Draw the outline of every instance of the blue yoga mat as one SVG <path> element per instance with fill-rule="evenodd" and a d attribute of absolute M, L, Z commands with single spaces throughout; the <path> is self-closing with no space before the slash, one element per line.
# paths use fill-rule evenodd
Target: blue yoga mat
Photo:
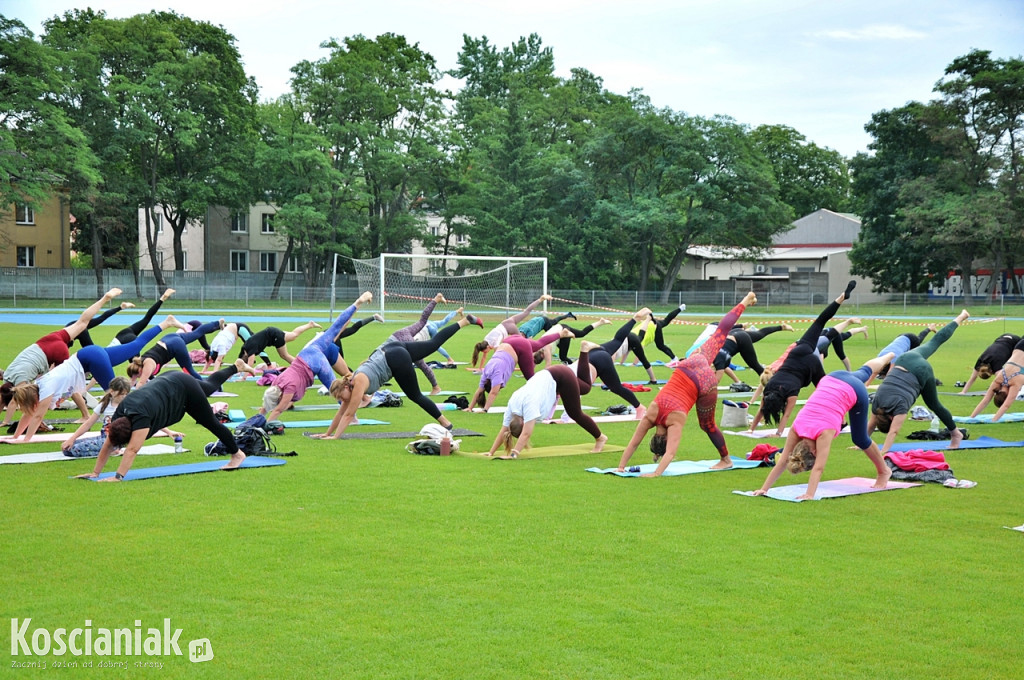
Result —
<path fill-rule="evenodd" d="M 1024 447 L 1024 441 L 1015 441 L 1011 442 L 989 437 L 982 436 L 975 439 L 965 440 L 961 442 L 959 449 L 980 449 L 1014 447 Z M 894 444 L 889 450 L 901 452 L 923 449 L 928 450 L 948 450 L 950 441 L 922 441 L 920 442 L 906 442 Z"/>
<path fill-rule="evenodd" d="M 226 458 L 222 460 L 136 469 L 129 470 L 122 481 L 132 481 L 190 474 L 221 471 L 221 469 L 227 462 Z M 238 469 L 284 465 L 286 461 L 281 459 L 253 456 L 246 458 Z M 88 481 L 96 481 L 114 476 L 114 472 L 100 474 L 97 478 Z"/>
<path fill-rule="evenodd" d="M 332 420 L 297 420 L 295 421 L 282 421 L 286 428 L 308 428 L 327 427 L 331 424 Z M 359 425 L 389 425 L 389 422 L 360 417 L 358 423 L 352 423 L 352 426 Z M 227 422 L 225 426 L 232 429 L 240 423 Z"/>
<path fill-rule="evenodd" d="M 969 424 L 992 424 L 993 412 L 986 414 L 981 414 L 976 417 L 954 416 L 953 420 L 958 423 Z M 1012 413 L 1005 413 L 995 424 L 1024 422 L 1024 412 L 1014 412 Z"/>
<path fill-rule="evenodd" d="M 734 467 L 723 470 L 712 470 L 711 466 L 716 464 L 719 460 L 689 461 L 674 461 L 668 465 L 663 473 L 663 476 L 677 476 L 710 472 L 719 472 L 738 469 L 749 469 L 761 466 L 761 461 L 751 461 L 741 458 L 730 456 Z M 639 472 L 632 472 L 626 471 L 620 472 L 615 468 L 588 468 L 586 471 L 603 474 L 610 474 L 622 477 L 638 477 L 642 474 L 654 472 L 659 465 L 653 463 L 634 466 L 639 468 Z"/>

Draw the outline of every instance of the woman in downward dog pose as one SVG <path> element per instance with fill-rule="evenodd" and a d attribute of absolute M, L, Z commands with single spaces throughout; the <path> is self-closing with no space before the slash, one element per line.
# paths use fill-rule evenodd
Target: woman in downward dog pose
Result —
<path fill-rule="evenodd" d="M 482 368 L 490 351 L 496 348 L 506 337 L 519 335 L 518 325 L 528 317 L 531 311 L 542 303 L 554 299 L 551 295 L 545 294 L 530 304 L 522 311 L 504 320 L 488 332 L 483 339 L 474 346 L 471 365 L 473 369 Z"/>
<path fill-rule="evenodd" d="M 856 372 L 836 371 L 822 378 L 794 421 L 783 450 L 761 488 L 753 495 L 765 495 L 787 467 L 793 473 L 811 470 L 805 494 L 798 496 L 798 500 L 810 500 L 814 497 L 830 452 L 832 442 L 841 430 L 844 418 L 848 416 L 854 444 L 866 454 L 876 468 L 876 480 L 872 488 L 885 489 L 892 473 L 884 462 L 878 446 L 871 439 L 867 430 L 869 402 L 866 384 L 894 357 L 893 352 L 870 360 Z"/>
<path fill-rule="evenodd" d="M 1020 336 L 1012 334 L 1003 334 L 992 343 L 979 357 L 969 378 L 959 394 L 966 395 L 978 377 L 984 380 L 990 379 L 998 371 L 1002 369 L 1005 363 L 1010 357 L 1015 347 L 1021 340 Z"/>
<path fill-rule="evenodd" d="M 134 380 L 136 386 L 141 387 L 166 364 L 174 359 L 180 367 L 197 380 L 203 380 L 202 376 L 194 370 L 187 345 L 211 332 L 223 329 L 224 319 L 200 325 L 193 330 L 177 332 L 165 335 L 148 351 L 132 360 L 127 369 L 128 376 Z"/>
<path fill-rule="evenodd" d="M 712 362 L 724 343 L 728 333 L 745 309 L 757 303 L 754 292 L 749 292 L 744 299 L 723 317 L 716 330 L 697 351 L 676 365 L 668 382 L 657 395 L 638 424 L 620 460 L 618 468 L 622 472 L 650 429 L 656 430 L 650 444 L 658 466 L 654 472 L 642 475 L 648 477 L 660 476 L 675 457 L 689 411 L 696 405 L 699 426 L 708 436 L 720 455 L 720 460 L 712 469 L 725 469 L 732 466 L 724 436 L 715 422 L 718 377 Z"/>
<path fill-rule="evenodd" d="M 976 417 L 987 406 L 990 401 L 994 401 L 998 409 L 992 418 L 992 422 L 997 422 L 1015 401 L 1024 383 L 1024 340 L 1020 340 L 1016 345 L 1009 359 L 1005 361 L 1003 368 L 996 373 L 992 382 L 981 401 L 971 413 L 971 417 Z"/>
<path fill-rule="evenodd" d="M 835 301 L 825 308 L 790 350 L 779 368 L 764 386 L 761 405 L 748 430 L 752 433 L 762 419 L 769 423 L 777 423 L 777 436 L 782 436 L 796 403 L 800 390 L 812 383 L 816 385 L 825 375 L 817 344 L 825 325 L 838 311 L 842 302 L 849 298 L 857 282 L 851 280 L 844 292 L 837 297 Z"/>
<path fill-rule="evenodd" d="M 592 452 L 600 452 L 607 441 L 596 422 L 581 409 L 581 395 L 588 394 L 591 388 L 591 372 L 588 357 L 589 352 L 598 347 L 594 343 L 583 341 L 580 347 L 580 356 L 574 371 L 570 366 L 556 365 L 538 372 L 511 396 L 503 417 L 503 424 L 489 452 L 484 455 L 494 456 L 498 449 L 504 445 L 506 458 L 517 458 L 528 446 L 537 421 L 550 417 L 554 411 L 557 400 L 561 397 L 566 413 L 596 440 Z"/>
<path fill-rule="evenodd" d="M 571 333 L 564 328 L 558 331 L 549 333 L 538 340 L 532 340 L 522 336 L 508 336 L 496 349 L 493 356 L 485 363 L 477 390 L 469 401 L 470 406 L 464 410 L 471 411 L 475 408 L 480 408 L 485 412 L 490 409 L 501 390 L 508 382 L 517 364 L 527 381 L 535 374 L 534 354 L 559 338 L 571 338 Z"/>
<path fill-rule="evenodd" d="M 936 381 L 932 367 L 927 360 L 954 332 L 970 315 L 964 309 L 953 321 L 940 330 L 927 342 L 893 360 L 886 378 L 879 387 L 872 402 L 871 417 L 869 424 L 869 434 L 876 428 L 887 434 L 880 453 L 887 454 L 915 401 L 920 396 L 946 427 L 951 435 L 950 449 L 958 448 L 964 435 L 957 427 L 949 411 L 939 400 Z"/>
<path fill-rule="evenodd" d="M 263 354 L 270 347 L 274 347 L 278 354 L 289 365 L 294 359 L 287 349 L 287 344 L 299 338 L 302 334 L 311 329 L 322 329 L 320 325 L 312 320 L 289 331 L 284 331 L 277 327 L 269 326 L 255 333 L 245 324 L 238 324 L 238 337 L 242 339 L 243 343 L 238 356 L 249 365 L 253 365 L 257 356 L 264 358 L 265 364 L 270 365 L 270 359 Z"/>
<path fill-rule="evenodd" d="M 353 374 L 333 382 L 330 388 L 331 395 L 339 401 L 339 409 L 326 432 L 312 437 L 324 439 L 338 439 L 355 419 L 357 410 L 363 402 L 364 396 L 370 396 L 384 384 L 393 378 L 406 396 L 447 429 L 452 430 L 452 424 L 441 412 L 437 405 L 420 391 L 413 363 L 432 353 L 459 330 L 470 324 L 479 325 L 479 319 L 470 315 L 459 318 L 458 322 L 444 327 L 432 338 L 426 341 L 416 342 L 387 341 L 372 352 L 366 361 L 358 367 Z"/>

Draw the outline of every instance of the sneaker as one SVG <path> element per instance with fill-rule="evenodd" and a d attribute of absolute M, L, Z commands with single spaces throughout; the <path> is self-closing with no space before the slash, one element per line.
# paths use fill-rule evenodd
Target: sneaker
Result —
<path fill-rule="evenodd" d="M 373 319 L 377 322 L 381 323 L 385 323 L 385 321 L 384 317 L 380 314 L 378 313 L 373 314 Z"/>
<path fill-rule="evenodd" d="M 479 326 L 482 330 L 484 328 L 484 324 L 480 318 L 471 314 L 466 316 L 467 321 L 471 324 Z"/>
<path fill-rule="evenodd" d="M 573 312 L 569 311 L 571 312 L 567 312 L 567 316 L 573 320 L 577 320 L 577 317 Z"/>
<path fill-rule="evenodd" d="M 682 312 L 686 311 L 686 305 L 687 304 L 683 303 L 678 306 L 679 311 Z"/>

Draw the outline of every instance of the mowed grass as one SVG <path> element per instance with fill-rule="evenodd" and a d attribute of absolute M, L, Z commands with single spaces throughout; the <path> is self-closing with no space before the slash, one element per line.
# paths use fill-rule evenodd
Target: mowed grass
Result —
<path fill-rule="evenodd" d="M 33 618 L 30 628 L 125 627 L 161 628 L 164 617 L 183 630 L 179 643 L 209 637 L 215 660 L 194 666 L 184 657 L 113 657 L 117 661 L 162 661 L 163 670 L 108 671 L 112 677 L 319 678 L 1020 678 L 1019 621 L 1020 558 L 1024 537 L 1001 527 L 1024 522 L 1020 449 L 969 450 L 947 454 L 957 476 L 979 482 L 975 489 L 920 488 L 802 504 L 742 497 L 730 491 L 760 487 L 767 469 L 646 480 L 589 474 L 584 468 L 615 466 L 618 453 L 508 461 L 411 456 L 402 440 L 316 441 L 289 429 L 275 444 L 300 453 L 281 467 L 106 485 L 68 479 L 93 467 L 93 460 L 0 466 L 2 564 L 0 625 L 8 631 L 10 618 Z M 1000 333 L 1022 330 L 1001 322 L 966 324 L 931 360 L 946 389 L 968 376 L 978 354 Z M 872 466 L 845 436 L 829 461 L 825 479 L 872 475 Z M 855 366 L 897 335 L 921 326 L 871 320 L 872 337 L 846 343 Z M 454 423 L 487 435 L 462 440 L 464 450 L 487 450 L 502 421 L 498 415 L 448 413 Z M 345 340 L 346 354 L 353 366 L 401 323 L 392 317 Z M 407 400 L 404 407 L 361 412 L 392 424 L 384 429 L 417 430 L 430 418 Z M 2 365 L 49 328 L 5 324 Z M 691 415 L 678 458 L 707 460 L 716 454 Z M 579 427 L 538 426 L 534 445 L 579 444 L 590 439 Z M 250 382 L 229 384 L 232 406 L 253 413 L 264 388 Z M 437 371 L 442 388 L 472 391 L 479 378 L 462 368 Z M 1021 424 L 970 426 L 971 435 L 1024 440 Z M 780 332 L 756 345 L 763 362 L 771 362 L 796 335 Z M 468 326 L 446 348 L 465 362 L 482 330 Z M 665 333 L 671 346 L 681 353 L 698 333 L 697 325 L 678 325 Z M 193 454 L 139 457 L 137 467 L 203 460 Z M 186 419 L 186 445 L 196 451 L 213 437 Z M 613 444 L 625 445 L 634 427 L 627 422 L 603 425 Z M 947 396 L 944 401 L 956 415 L 968 415 L 977 399 Z M 597 388 L 583 402 L 601 409 L 620 400 Z M 732 453 L 742 456 L 758 441 L 727 436 Z M 285 419 L 330 419 L 331 411 L 290 412 Z M 5 448 L 1 453 L 57 450 L 55 443 Z M 120 326 L 93 329 L 97 342 L 105 342 Z M 623 367 L 623 379 L 643 379 L 643 368 Z M 589 339 L 608 340 L 616 325 L 597 330 Z M 785 475 L 779 484 L 802 483 L 807 477 Z M 304 403 L 328 403 L 310 390 Z M 807 315 L 788 316 L 803 331 Z M 10 667 L 10 638 L 0 641 Z M 827 360 L 829 371 L 841 367 L 834 355 Z M 645 446 L 633 461 L 649 462 Z"/>

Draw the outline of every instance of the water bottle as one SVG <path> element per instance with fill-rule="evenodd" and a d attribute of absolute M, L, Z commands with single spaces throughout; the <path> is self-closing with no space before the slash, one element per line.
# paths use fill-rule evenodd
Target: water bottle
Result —
<path fill-rule="evenodd" d="M 933 416 L 930 426 L 930 431 L 935 433 L 939 432 L 942 426 L 940 420 L 937 416 Z"/>
<path fill-rule="evenodd" d="M 182 436 L 179 435 L 174 438 L 174 453 L 184 453 L 183 445 L 183 441 Z"/>

